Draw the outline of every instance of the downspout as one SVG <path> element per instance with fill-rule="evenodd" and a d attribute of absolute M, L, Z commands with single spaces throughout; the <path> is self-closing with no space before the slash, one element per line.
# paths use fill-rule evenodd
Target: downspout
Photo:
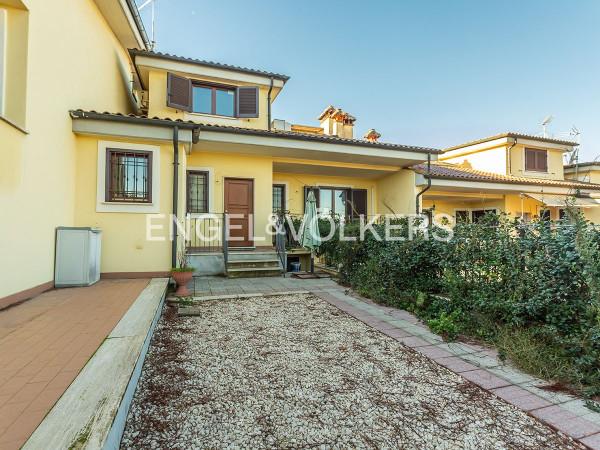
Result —
<path fill-rule="evenodd" d="M 517 142 L 517 138 L 513 138 L 513 142 L 511 146 L 509 147 L 507 151 L 508 165 L 508 175 L 512 175 L 512 149 L 516 146 Z M 506 195 L 503 195 L 505 210 L 506 208 Z M 523 204 L 523 199 L 521 198 L 521 205 L 522 203 Z M 522 204 L 521 210 L 523 211 L 523 209 Z M 523 212 L 522 213 L 522 215 L 521 220 L 523 217 Z M 522 193 L 521 196 L 522 197 Z"/>
<path fill-rule="evenodd" d="M 418 193 L 417 192 L 416 199 L 416 214 L 419 215 L 421 210 L 420 205 L 420 199 L 424 193 L 428 191 L 431 187 L 432 183 L 430 175 L 431 167 L 431 153 L 427 153 L 427 173 L 424 175 L 427 180 L 427 186 Z"/>
<path fill-rule="evenodd" d="M 270 86 L 268 92 L 268 131 L 271 131 L 271 97 L 274 81 L 273 77 L 270 77 Z"/>
<path fill-rule="evenodd" d="M 511 152 L 517 143 L 517 138 L 513 138 L 514 140 L 512 144 L 508 149 L 507 158 L 508 156 L 508 174 L 511 175 L 512 175 L 512 159 Z"/>
<path fill-rule="evenodd" d="M 173 198 L 172 202 L 173 206 L 172 219 L 176 219 L 178 216 L 178 180 L 179 158 L 179 128 L 176 124 L 173 129 Z M 172 240 L 171 259 L 172 267 L 175 268 L 177 263 L 177 228 L 175 225 L 172 232 Z"/>

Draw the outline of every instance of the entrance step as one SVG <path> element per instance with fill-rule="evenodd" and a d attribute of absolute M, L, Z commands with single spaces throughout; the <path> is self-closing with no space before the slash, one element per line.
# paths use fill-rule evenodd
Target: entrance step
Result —
<path fill-rule="evenodd" d="M 240 260 L 228 261 L 228 268 L 229 270 L 237 268 L 269 268 L 280 269 L 280 263 L 279 259 L 260 259 L 258 260 Z"/>
<path fill-rule="evenodd" d="M 270 260 L 278 260 L 277 252 L 268 250 L 262 251 L 241 251 L 237 250 L 235 251 L 229 250 L 228 255 L 228 262 L 239 261 L 247 261 Z"/>
<path fill-rule="evenodd" d="M 277 266 L 278 267 L 242 267 L 228 268 L 227 275 L 230 278 L 242 278 L 265 277 L 272 277 L 281 276 L 282 272 L 281 268 Z"/>
<path fill-rule="evenodd" d="M 282 272 L 281 264 L 277 254 L 275 251 L 267 249 L 263 251 L 243 251 L 237 250 L 228 252 L 227 271 L 227 276 L 231 278 L 254 277 L 261 277 L 280 276 Z"/>

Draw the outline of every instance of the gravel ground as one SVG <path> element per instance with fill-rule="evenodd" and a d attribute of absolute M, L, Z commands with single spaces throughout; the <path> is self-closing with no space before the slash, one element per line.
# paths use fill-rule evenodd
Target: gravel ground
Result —
<path fill-rule="evenodd" d="M 569 439 L 430 360 L 313 296 L 307 295 L 286 295 L 277 297 L 208 301 L 202 304 L 200 317 L 177 317 L 173 309 L 167 309 L 157 328 L 132 405 L 121 447 L 127 449 L 258 448 L 411 448 L 418 449 L 583 448 Z"/>

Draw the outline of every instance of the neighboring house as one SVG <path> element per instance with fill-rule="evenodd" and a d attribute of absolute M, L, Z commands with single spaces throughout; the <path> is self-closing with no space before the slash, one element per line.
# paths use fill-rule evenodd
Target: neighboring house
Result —
<path fill-rule="evenodd" d="M 600 220 L 600 203 L 595 197 L 600 198 L 600 184 L 591 183 L 600 179 L 574 180 L 568 178 L 569 169 L 563 171 L 563 155 L 573 150 L 578 143 L 516 133 L 505 133 L 445 149 L 428 171 L 427 164 L 420 164 L 413 168 L 418 175 L 416 182 L 421 192 L 423 210 L 451 215 L 458 221 L 476 221 L 488 212 L 504 212 L 527 221 L 537 217 L 557 220 L 563 215 L 567 203 L 580 207 L 587 218 L 596 222 Z"/>
<path fill-rule="evenodd" d="M 320 115 L 320 126 L 292 125 L 272 120 L 271 107 L 289 79 L 284 75 L 147 51 L 148 40 L 132 0 L 0 0 L 0 90 L 2 97 L 0 116 L 0 204 L 4 213 L 0 238 L 0 267 L 5 275 L 0 286 L 0 306 L 24 299 L 53 286 L 55 227 L 62 226 L 100 227 L 103 231 L 101 270 L 104 277 L 154 276 L 167 274 L 174 263 L 178 245 L 169 241 L 169 214 L 175 212 L 181 219 L 189 214 L 201 230 L 223 227 L 223 212 L 252 215 L 253 219 L 234 222 L 230 233 L 239 239 L 230 246 L 272 248 L 272 239 L 266 232 L 270 212 L 283 209 L 302 215 L 306 192 L 315 189 L 321 211 L 331 211 L 343 215 L 414 212 L 416 205 L 415 173 L 407 167 L 436 158 L 438 150 L 379 142 L 376 131 L 363 140 L 353 137 L 354 117 L 331 106 Z M 223 250 L 222 235 L 218 235 L 210 250 Z M 185 242 L 189 246 L 203 251 L 203 243 Z M 168 238 L 164 240 L 147 239 L 155 236 Z"/>

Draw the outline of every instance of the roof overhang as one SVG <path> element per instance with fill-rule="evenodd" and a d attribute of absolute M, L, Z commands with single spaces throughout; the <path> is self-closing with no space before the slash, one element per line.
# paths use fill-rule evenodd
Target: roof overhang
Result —
<path fill-rule="evenodd" d="M 306 174 L 322 176 L 348 177 L 366 179 L 377 179 L 396 172 L 401 169 L 397 168 L 399 167 L 370 165 L 361 167 L 355 164 L 351 165 L 342 163 L 332 164 L 331 161 L 318 163 L 313 161 L 296 161 L 288 159 L 282 159 L 278 158 L 273 161 L 273 172 L 301 174 Z"/>
<path fill-rule="evenodd" d="M 510 193 L 514 194 L 523 193 L 539 193 L 568 195 L 573 193 L 577 190 L 574 188 L 559 186 L 510 183 L 488 182 L 450 179 L 431 178 L 432 189 L 456 192 L 471 192 L 494 193 Z M 421 174 L 416 174 L 416 186 L 427 186 L 427 178 Z"/>
<path fill-rule="evenodd" d="M 340 143 L 320 142 L 316 140 L 307 140 L 293 137 L 289 135 L 255 135 L 248 133 L 230 132 L 225 130 L 201 129 L 198 141 L 193 147 L 193 151 L 238 153 L 262 156 L 283 157 L 293 159 L 307 159 L 324 161 L 384 165 L 399 167 L 406 167 L 423 162 L 427 160 L 427 152 L 420 152 L 408 150 L 389 149 L 346 143 Z M 430 157 L 434 160 L 438 157 L 433 152 Z"/>
<path fill-rule="evenodd" d="M 547 206 L 554 207 L 564 207 L 568 205 L 572 206 L 585 208 L 596 207 L 600 207 L 600 199 L 589 197 L 577 197 L 570 195 L 561 195 L 541 193 L 526 193 L 527 196 L 542 203 Z"/>
<path fill-rule="evenodd" d="M 150 54 L 139 54 L 134 50 L 129 50 L 143 86 L 148 87 L 149 81 L 149 74 L 151 70 L 165 71 L 175 73 L 192 79 L 195 77 L 218 83 L 225 83 L 238 82 L 242 84 L 255 85 L 266 87 L 270 87 L 272 81 L 273 87 L 271 96 L 274 100 L 282 89 L 285 83 L 284 80 L 272 77 L 266 74 L 261 74 L 242 72 L 231 69 L 205 65 L 194 62 L 189 62 L 165 56 Z"/>
<path fill-rule="evenodd" d="M 600 163 L 596 163 L 592 164 L 587 163 L 585 164 L 581 164 L 577 166 L 565 166 L 564 169 L 564 173 L 567 174 L 572 174 L 584 172 L 596 171 L 600 171 Z"/>
<path fill-rule="evenodd" d="M 197 128 L 189 124 L 164 120 L 132 118 L 128 116 L 105 116 L 101 114 L 87 113 L 72 110 L 71 114 L 72 122 L 72 130 L 75 134 L 116 138 L 123 139 L 131 139 L 156 142 L 173 142 L 174 129 L 177 125 L 179 142 L 185 145 L 188 151 L 197 137 Z"/>
<path fill-rule="evenodd" d="M 134 47 L 144 48 L 148 48 L 149 42 L 143 24 L 133 0 L 94 0 L 95 3 L 122 46 L 126 49 Z"/>

